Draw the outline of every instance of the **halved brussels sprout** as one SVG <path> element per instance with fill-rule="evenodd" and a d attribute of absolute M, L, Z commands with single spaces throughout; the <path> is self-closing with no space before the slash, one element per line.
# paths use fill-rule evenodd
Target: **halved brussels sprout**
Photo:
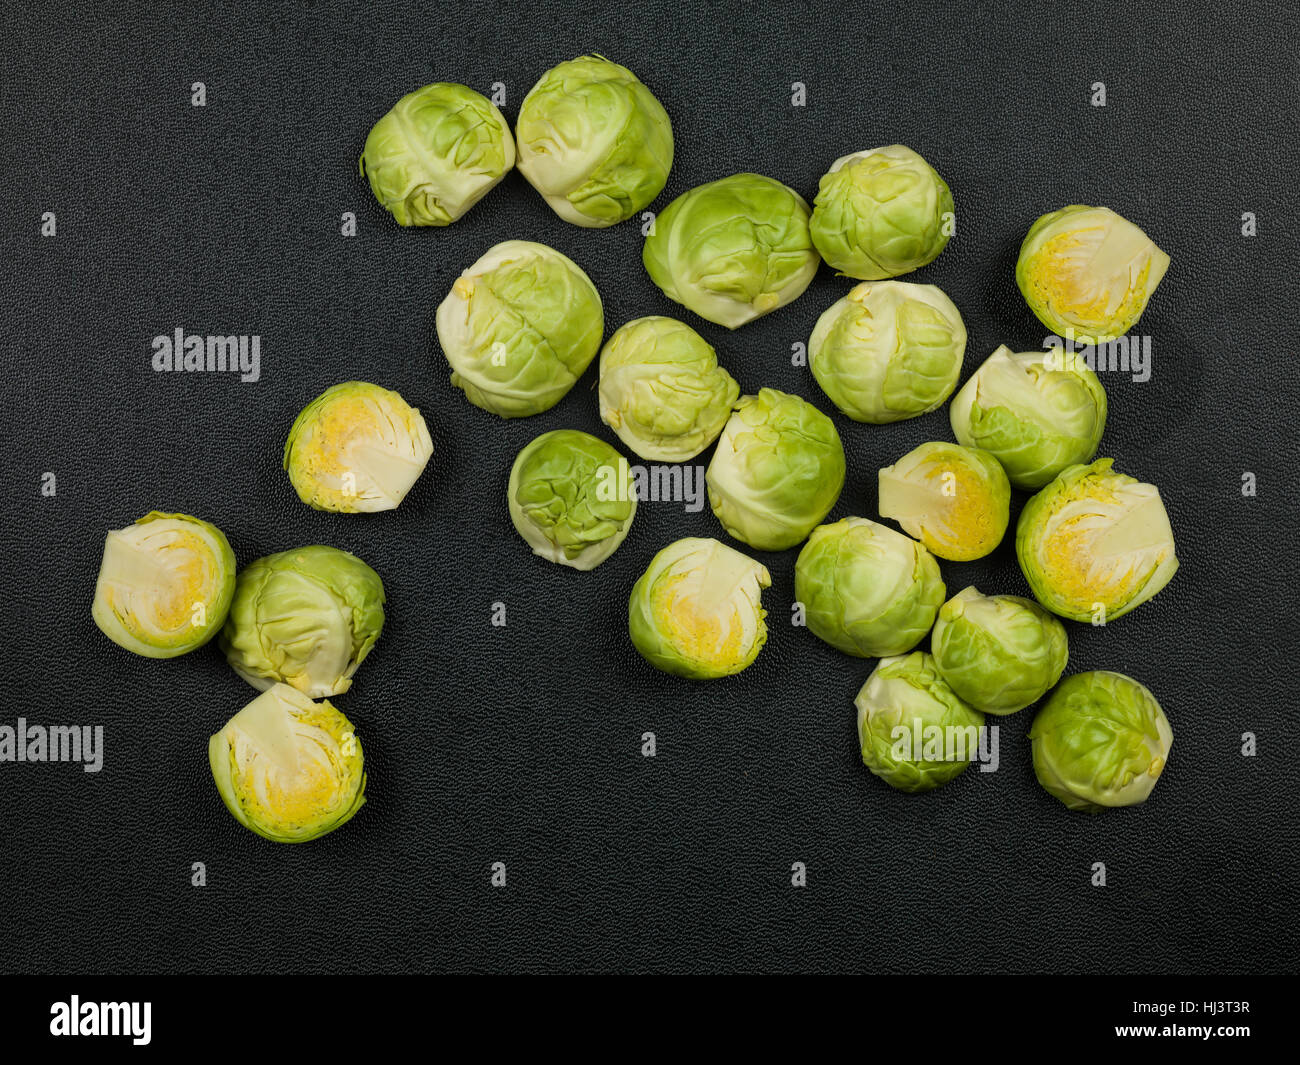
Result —
<path fill-rule="evenodd" d="M 650 90 L 628 69 L 595 54 L 562 63 L 546 72 L 522 101 L 517 128 L 520 171 L 562 219 L 584 227 L 605 227 L 625 220 L 649 204 L 664 187 L 673 161 L 673 135 L 668 115 Z"/>
<path fill-rule="evenodd" d="M 1036 490 L 1049 482 L 1068 466 L 1089 461 L 1095 454 L 1105 427 L 1108 399 L 1096 374 L 1081 359 L 1050 352 L 1012 353 L 1005 345 L 998 347 L 955 396 L 950 407 L 950 423 L 959 443 L 991 452 L 1004 467 L 1012 485 L 1023 490 Z"/>
<path fill-rule="evenodd" d="M 1088 346 L 1125 335 L 1138 321 L 1150 297 L 1168 269 L 1170 259 L 1135 225 L 1108 208 L 1072 205 L 1041 216 L 1029 230 L 1021 247 L 1016 267 L 1016 280 L 1032 312 L 1053 332 Z"/>
<path fill-rule="evenodd" d="M 845 653 L 861 657 L 884 657 L 902 654 L 920 642 L 929 631 L 946 594 L 938 564 L 922 544 L 868 519 L 849 517 L 815 529 L 797 559 L 795 570 L 795 597 L 804 607 L 807 626 L 816 636 Z"/>
<path fill-rule="evenodd" d="M 719 436 L 739 395 L 739 385 L 718 363 L 714 349 L 699 334 L 685 324 L 669 317 L 651 316 L 632 320 L 618 329 L 607 341 L 600 355 L 599 405 L 601 417 L 637 455 L 649 460 L 675 463 L 687 461 L 701 452 Z"/>
<path fill-rule="evenodd" d="M 923 443 L 892 465 L 878 470 L 879 514 L 897 521 L 903 529 L 941 559 L 965 561 L 985 557 L 1001 542 L 1009 522 L 1010 486 L 1005 472 L 991 452 L 944 442 Z"/>
<path fill-rule="evenodd" d="M 445 226 L 461 217 L 507 174 L 516 162 L 515 146 L 508 123 L 490 100 L 461 84 L 435 82 L 402 97 L 370 130 L 359 165 L 378 201 L 402 226 Z"/>
<path fill-rule="evenodd" d="M 755 560 L 711 538 L 688 538 L 676 541 L 658 552 L 632 589 L 629 604 L 629 633 L 635 647 L 651 664 L 666 672 L 694 679 L 713 679 L 738 673 L 753 662 L 767 639 L 766 612 L 761 604 L 761 592 L 772 583 L 767 569 Z"/>
<path fill-rule="evenodd" d="M 773 179 L 743 172 L 695 188 L 674 199 L 659 215 L 643 247 L 643 262 L 652 280 L 668 297 L 714 323 L 733 329 L 794 301 L 810 284 L 820 264 L 808 230 L 809 207 L 798 193 Z"/>
<path fill-rule="evenodd" d="M 452 370 L 451 383 L 464 391 L 470 403 L 504 417 L 526 417 L 551 408 L 569 391 L 599 350 L 604 328 L 602 301 L 590 279 L 572 260 L 548 246 L 516 239 L 497 244 L 463 272 L 435 313 L 438 339 Z"/>
<path fill-rule="evenodd" d="M 353 674 L 374 646 L 383 628 L 385 595 L 382 581 L 376 572 L 354 555 L 332 547 L 315 545 L 269 555 L 248 565 L 239 573 L 230 611 L 219 642 L 232 668 L 257 689 L 264 691 L 276 683 L 284 683 L 315 699 L 348 691 Z"/>
<path fill-rule="evenodd" d="M 537 437 L 520 451 L 512 467 L 508 487 L 508 508 L 514 527 L 539 557 L 586 572 L 614 553 L 628 533 L 638 504 L 630 466 L 612 446 L 589 434 L 575 430 L 554 430 Z"/>
<path fill-rule="evenodd" d="M 860 422 L 883 424 L 914 417 L 936 409 L 947 399 L 958 381 L 966 346 L 967 332 L 958 310 L 939 287 L 887 281 L 859 284 L 820 316 L 810 338 L 808 349 L 809 364 L 818 384 L 845 415 Z"/>
<path fill-rule="evenodd" d="M 941 607 L 932 635 L 931 650 L 940 674 L 960 697 L 978 711 L 999 715 L 1012 714 L 1037 701 L 1057 682 L 1068 661 L 1067 637 L 1063 624 L 1032 600 L 1010 595 L 985 596 L 968 586 Z"/>
<path fill-rule="evenodd" d="M 1149 796 L 1168 759 L 1173 739 L 1172 728 L 1152 692 L 1135 680 L 1117 672 L 1095 671 L 1076 674 L 1062 682 L 1035 718 L 1029 731 L 1035 772 L 1041 786 L 1071 809 L 1097 814 L 1106 808 L 1140 804 Z"/>
<path fill-rule="evenodd" d="M 292 687 L 277 683 L 248 704 L 209 740 L 209 762 L 219 794 L 229 811 L 242 825 L 264 838 L 283 843 L 307 842 L 327 834 L 348 821 L 363 804 L 366 780 L 362 748 L 348 719 L 328 701 L 316 703 Z"/>
<path fill-rule="evenodd" d="M 760 550 L 782 550 L 798 544 L 824 518 L 839 498 L 846 472 L 844 450 L 831 419 L 800 397 L 764 387 L 757 396 L 742 396 L 724 428 L 705 476 L 712 510 L 730 535 Z"/>
<path fill-rule="evenodd" d="M 127 527 L 107 534 L 91 612 L 97 627 L 116 644 L 141 656 L 168 659 L 191 651 L 210 641 L 225 621 L 235 587 L 236 561 L 226 537 L 216 526 L 186 514 L 152 511 Z"/>
<path fill-rule="evenodd" d="M 810 224 L 812 239 L 825 262 L 848 277 L 876 281 L 904 274 L 932 262 L 948 243 L 952 230 L 953 198 L 946 183 L 921 155 L 903 145 L 892 145 L 846 155 L 836 160 L 820 182 Z"/>

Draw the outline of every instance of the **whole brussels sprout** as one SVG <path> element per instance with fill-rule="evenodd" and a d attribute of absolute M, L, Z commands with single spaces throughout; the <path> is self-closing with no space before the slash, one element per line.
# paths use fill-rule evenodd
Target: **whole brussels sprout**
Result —
<path fill-rule="evenodd" d="M 643 262 L 653 282 L 669 297 L 707 320 L 733 329 L 794 301 L 810 284 L 820 264 L 808 230 L 809 206 L 794 190 L 768 177 L 743 172 L 695 188 L 674 199 L 659 215 L 643 247 Z"/>
<path fill-rule="evenodd" d="M 630 467 L 614 448 L 590 434 L 575 430 L 556 430 L 540 435 L 522 449 L 513 464 L 508 485 L 508 508 L 514 527 L 539 557 L 586 572 L 608 558 L 627 536 L 638 504 Z"/>
<path fill-rule="evenodd" d="M 316 703 L 292 687 L 277 683 L 244 707 L 208 742 L 209 764 L 220 796 L 231 814 L 246 828 L 276 843 L 307 842 L 329 833 L 351 819 L 364 802 L 366 778 L 362 748 L 348 719 L 328 701 Z"/>
<path fill-rule="evenodd" d="M 1025 504 L 1017 524 L 1016 551 L 1020 566 L 1038 601 L 1058 615 L 1077 621 L 1107 622 L 1119 618 L 1156 595 L 1170 580 L 1178 567 L 1170 522 L 1157 488 L 1112 470 L 1113 459 L 1104 458 L 1086 466 L 1071 466 Z"/>
<path fill-rule="evenodd" d="M 376 643 L 383 626 L 385 593 L 379 574 L 354 555 L 332 547 L 317 545 L 271 554 L 248 565 L 238 574 L 233 601 L 219 643 L 233 669 L 257 689 L 266 690 L 276 683 L 286 684 L 312 698 L 341 694 L 350 688 L 352 676 Z"/>
<path fill-rule="evenodd" d="M 757 396 L 742 396 L 724 428 L 705 476 L 712 510 L 730 535 L 760 550 L 782 550 L 800 543 L 837 502 L 845 479 L 845 457 L 840 439 L 831 419 L 800 397 L 764 387 Z"/>
<path fill-rule="evenodd" d="M 629 633 L 635 647 L 648 662 L 665 672 L 694 679 L 713 679 L 738 673 L 753 662 L 767 639 L 766 612 L 761 604 L 761 592 L 771 584 L 768 570 L 756 561 L 712 538 L 688 538 L 676 541 L 658 552 L 632 589 L 629 604 Z"/>
<path fill-rule="evenodd" d="M 807 628 L 816 636 L 841 651 L 859 657 L 884 657 L 902 654 L 920 642 L 932 626 L 946 592 L 937 562 L 921 544 L 880 524 L 862 518 L 850 517 L 815 529 L 797 559 L 795 571 L 795 599 L 804 605 Z"/>
<path fill-rule="evenodd" d="M 1016 267 L 1016 281 L 1031 310 L 1052 332 L 1088 345 L 1109 341 L 1126 334 L 1138 321 L 1150 297 L 1168 269 L 1170 259 L 1135 225 L 1108 208 L 1072 205 L 1041 216 L 1029 230 L 1021 247 Z"/>
<path fill-rule="evenodd" d="M 635 319 L 616 330 L 601 351 L 599 391 L 600 416 L 636 454 L 648 460 L 674 463 L 687 461 L 701 452 L 719 436 L 739 395 L 739 385 L 718 363 L 715 351 L 694 329 L 670 317 L 654 316 Z"/>
<path fill-rule="evenodd" d="M 226 537 L 216 526 L 186 514 L 152 511 L 127 527 L 107 534 L 91 612 L 97 627 L 117 645 L 142 656 L 171 659 L 208 643 L 225 621 L 235 587 L 236 561 Z"/>
<path fill-rule="evenodd" d="M 1012 485 L 1023 490 L 1038 490 L 1070 465 L 1087 462 L 1095 455 L 1105 426 L 1108 400 L 1098 377 L 1081 359 L 1056 352 L 1013 353 L 1005 346 L 999 346 L 961 389 L 950 406 L 950 423 L 959 443 L 991 452 L 1004 467 Z"/>
<path fill-rule="evenodd" d="M 516 162 L 515 146 L 509 126 L 499 110 L 486 98 L 461 84 L 435 82 L 402 97 L 370 130 L 359 165 L 377 200 L 401 226 L 445 226 L 457 220 L 503 178 Z"/>
<path fill-rule="evenodd" d="M 932 262 L 945 247 L 953 230 L 954 206 L 950 189 L 936 171 L 916 151 L 901 145 L 891 145 L 841 156 L 821 179 L 810 223 L 812 240 L 824 260 L 843 275 L 863 280 L 879 280 L 907 273 Z"/>
<path fill-rule="evenodd" d="M 1097 814 L 1106 808 L 1140 804 L 1149 796 L 1168 759 L 1173 737 L 1171 726 L 1153 694 L 1142 684 L 1120 673 L 1105 671 L 1078 673 L 1062 682 L 1035 718 L 1029 731 L 1035 772 L 1041 786 L 1071 809 Z"/>
<path fill-rule="evenodd" d="M 625 220 L 648 205 L 664 187 L 672 164 L 674 147 L 670 118 L 654 95 L 630 70 L 595 54 L 562 63 L 546 72 L 523 100 L 517 126 L 520 171 L 562 219 L 584 227 L 606 227 Z"/>
<path fill-rule="evenodd" d="M 892 465 L 878 470 L 879 514 L 896 521 L 910 535 L 939 557 L 960 562 L 987 556 L 1001 541 L 1009 522 L 1010 486 L 1002 467 L 990 452 L 943 442 L 923 443 Z"/>
<path fill-rule="evenodd" d="M 943 678 L 964 701 L 981 712 L 999 715 L 1012 714 L 1037 701 L 1057 682 L 1069 659 L 1066 632 L 1061 622 L 1031 600 L 1011 595 L 983 596 L 973 587 L 967 587 L 942 606 L 934 627 L 931 644 L 932 655 Z"/>
<path fill-rule="evenodd" d="M 978 750 L 979 734 L 984 722 L 983 715 L 965 704 L 941 677 L 930 654 L 919 652 L 881 659 L 855 699 L 862 760 L 870 771 L 895 789 L 911 793 L 927 792 L 948 782 L 965 770 Z"/>
<path fill-rule="evenodd" d="M 887 281 L 859 284 L 820 316 L 809 340 L 808 355 L 812 373 L 825 393 L 845 415 L 859 422 L 885 424 L 927 413 L 939 407 L 951 394 L 960 374 L 968 334 L 960 315 L 950 299 L 936 286 Z"/>
<path fill-rule="evenodd" d="M 453 371 L 451 381 L 476 406 L 504 417 L 524 417 L 548 410 L 567 394 L 598 352 L 605 327 L 600 297 L 587 275 L 571 259 L 543 244 L 514 240 L 495 245 L 461 275 L 435 313 L 439 343 Z"/>

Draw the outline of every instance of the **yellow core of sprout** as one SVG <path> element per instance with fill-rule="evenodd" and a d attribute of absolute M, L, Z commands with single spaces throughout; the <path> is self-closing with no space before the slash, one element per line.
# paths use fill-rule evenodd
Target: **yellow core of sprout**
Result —
<path fill-rule="evenodd" d="M 892 479 L 887 483 L 882 470 L 881 515 L 897 520 L 905 531 L 919 540 L 932 552 L 947 560 L 962 561 L 984 557 L 995 547 L 1005 531 L 986 482 L 979 472 L 963 461 L 949 462 L 936 456 L 901 472 L 897 466 L 888 471 Z"/>
<path fill-rule="evenodd" d="M 744 659 L 749 647 L 749 636 L 744 616 L 733 600 L 724 605 L 711 597 L 701 595 L 702 589 L 698 574 L 687 572 L 663 577 L 656 581 L 651 594 L 651 609 L 658 628 L 683 655 L 710 666 L 726 667 Z"/>
<path fill-rule="evenodd" d="M 195 624 L 195 605 L 209 603 L 216 589 L 212 547 L 201 535 L 186 528 L 176 528 L 153 531 L 148 524 L 115 532 L 114 576 L 105 586 L 105 596 L 109 607 L 135 635 L 180 632 Z"/>
<path fill-rule="evenodd" d="M 1147 293 L 1147 281 L 1151 266 L 1150 255 L 1143 256 L 1140 270 L 1134 277 L 1132 260 L 1101 262 L 1097 253 L 1106 236 L 1104 225 L 1063 233 L 1047 241 L 1035 256 L 1033 282 L 1047 304 L 1056 312 L 1077 320 L 1083 326 L 1109 332 L 1112 325 L 1122 330 L 1141 313 Z"/>

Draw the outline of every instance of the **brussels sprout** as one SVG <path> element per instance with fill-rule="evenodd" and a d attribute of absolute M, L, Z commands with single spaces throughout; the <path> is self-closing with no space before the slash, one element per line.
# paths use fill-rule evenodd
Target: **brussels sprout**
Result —
<path fill-rule="evenodd" d="M 1089 461 L 1096 453 L 1107 417 L 1107 397 L 1097 376 L 1080 358 L 1063 357 L 1059 352 L 1030 352 L 1014 354 L 1005 346 L 998 347 L 956 395 L 950 407 L 950 423 L 959 443 L 991 452 L 1003 466 L 1013 487 L 1033 491 L 1048 483 L 1068 466 Z"/>
<path fill-rule="evenodd" d="M 800 543 L 837 502 L 846 475 L 845 458 L 840 438 L 830 418 L 799 397 L 764 387 L 757 396 L 742 396 L 724 429 L 705 476 L 712 510 L 730 535 L 760 550 L 782 550 Z"/>
<path fill-rule="evenodd" d="M 588 56 L 559 64 L 544 75 L 522 101 L 517 128 L 520 171 L 562 219 L 584 227 L 606 227 L 625 220 L 649 204 L 664 187 L 673 161 L 673 136 L 668 114 L 647 87 L 628 69 L 599 56 Z"/>
<path fill-rule="evenodd" d="M 864 280 L 878 280 L 905 274 L 933 261 L 947 244 L 952 231 L 953 199 L 947 184 L 922 156 L 903 145 L 892 145 L 842 156 L 821 179 L 810 223 L 811 238 L 825 262 L 846 276 Z"/>
<path fill-rule="evenodd" d="M 602 301 L 590 279 L 573 261 L 546 245 L 516 240 L 497 244 L 464 272 L 436 311 L 436 327 L 439 341 L 452 370 L 451 383 L 464 391 L 470 403 L 504 417 L 530 416 L 551 408 L 569 391 L 599 350 L 604 328 Z"/>
<path fill-rule="evenodd" d="M 1058 615 L 1077 621 L 1107 622 L 1122 616 L 1161 592 L 1178 568 L 1172 529 L 1157 487 L 1112 470 L 1113 459 L 1103 458 L 1091 464 L 1071 466 L 1025 504 L 1016 527 L 1016 551 L 1020 567 L 1038 601 Z"/>
<path fill-rule="evenodd" d="M 1135 680 L 1117 672 L 1095 671 L 1073 675 L 1061 683 L 1035 718 L 1029 731 L 1035 773 L 1042 786 L 1069 808 L 1096 814 L 1106 808 L 1140 804 L 1149 796 L 1168 759 L 1173 737 L 1171 726 L 1152 692 Z"/>
<path fill-rule="evenodd" d="M 377 573 L 353 554 L 318 544 L 267 556 L 248 565 L 239 573 L 230 612 L 219 641 L 231 667 L 258 690 L 265 690 L 280 681 L 315 699 L 348 691 L 353 674 L 378 640 L 384 621 L 384 587 Z"/>
<path fill-rule="evenodd" d="M 688 538 L 676 541 L 658 552 L 632 589 L 629 604 L 629 633 L 635 647 L 652 665 L 666 672 L 694 679 L 711 679 L 739 673 L 753 662 L 767 639 L 766 612 L 761 604 L 761 591 L 771 585 L 770 573 L 762 564 L 712 538 Z"/>
<path fill-rule="evenodd" d="M 719 436 L 739 395 L 739 385 L 718 363 L 714 349 L 692 328 L 669 317 L 651 316 L 628 322 L 611 336 L 601 352 L 599 392 L 600 416 L 636 454 L 648 460 L 675 463 L 691 460 Z"/>
<path fill-rule="evenodd" d="M 945 597 L 945 588 L 937 562 L 921 544 L 880 524 L 862 518 L 850 517 L 816 528 L 797 558 L 795 573 L 796 600 L 804 605 L 807 627 L 822 640 L 845 653 L 861 657 L 883 657 L 902 654 L 918 644 L 928 632 Z"/>
<path fill-rule="evenodd" d="M 460 84 L 436 82 L 402 97 L 369 131 L 359 166 L 379 203 L 403 226 L 445 226 L 457 220 L 504 177 L 515 164 L 515 145 L 508 124 L 498 109 L 485 97 Z"/>
<path fill-rule="evenodd" d="M 236 560 L 226 537 L 216 526 L 186 514 L 152 511 L 127 527 L 107 534 L 91 612 L 97 627 L 117 645 L 142 656 L 168 659 L 191 651 L 210 641 L 225 621 L 235 587 Z"/>
<path fill-rule="evenodd" d="M 1016 281 L 1031 310 L 1052 332 L 1086 345 L 1109 341 L 1125 334 L 1136 324 L 1171 261 L 1138 227 L 1107 208 L 1072 205 L 1041 216 L 1029 230 L 1021 247 L 1016 267 Z"/>
<path fill-rule="evenodd" d="M 809 208 L 795 191 L 771 178 L 742 172 L 695 188 L 676 198 L 658 217 L 643 247 L 643 262 L 652 280 L 668 297 L 714 323 L 733 329 L 794 301 L 810 284 L 820 264 L 808 231 Z"/>
<path fill-rule="evenodd" d="M 957 308 L 937 286 L 887 281 L 859 284 L 820 316 L 809 341 L 808 356 L 813 375 L 826 394 L 845 415 L 857 421 L 879 424 L 890 423 L 933 411 L 949 397 L 960 375 L 968 335 Z"/>
<path fill-rule="evenodd" d="M 862 760 L 870 771 L 895 789 L 912 793 L 926 792 L 947 783 L 965 770 L 978 750 L 979 732 L 984 723 L 983 715 L 965 704 L 941 677 L 930 654 L 918 651 L 904 656 L 882 658 L 855 699 Z"/>
<path fill-rule="evenodd" d="M 983 596 L 973 587 L 967 587 L 942 606 L 932 634 L 931 651 L 942 677 L 962 699 L 979 711 L 999 715 L 1012 714 L 1037 701 L 1057 682 L 1068 661 L 1066 628 L 1053 616 L 1029 599 L 1009 595 Z"/>
<path fill-rule="evenodd" d="M 245 827 L 271 841 L 286 843 L 307 842 L 329 833 L 349 820 L 364 803 L 365 778 L 363 753 L 349 720 L 328 701 L 316 703 L 288 685 L 275 684 L 243 708 L 209 741 L 209 764 L 220 796 L 231 814 Z"/>
<path fill-rule="evenodd" d="M 944 442 L 923 443 L 892 465 L 878 470 L 879 514 L 897 521 L 902 529 L 940 558 L 957 561 L 975 560 L 988 554 L 1001 542 L 1009 522 L 1010 486 L 1001 465 L 989 452 Z"/>
<path fill-rule="evenodd" d="M 580 570 L 590 570 L 610 556 L 626 538 L 636 511 L 637 499 L 630 467 L 614 448 L 590 434 L 575 430 L 556 430 L 539 435 L 519 452 L 511 471 L 508 487 L 508 508 L 516 530 L 540 557 Z"/>

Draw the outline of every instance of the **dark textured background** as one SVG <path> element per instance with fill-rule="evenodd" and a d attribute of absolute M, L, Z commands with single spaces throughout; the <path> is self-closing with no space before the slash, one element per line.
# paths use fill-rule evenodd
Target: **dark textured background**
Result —
<path fill-rule="evenodd" d="M 702 6 L 645 0 L 618 8 L 425 4 L 382 14 L 370 5 L 285 4 L 258 18 L 231 4 L 130 14 L 127 5 L 7 4 L 0 28 L 0 300 L 4 371 L 3 722 L 104 724 L 107 765 L 97 776 L 66 765 L 0 765 L 0 893 L 7 915 L 0 967 L 20 971 L 632 969 L 1234 971 L 1290 968 L 1297 948 L 1293 566 L 1297 535 L 1295 126 L 1297 17 L 1283 4 L 1241 3 L 1201 16 L 1181 5 L 1057 7 L 803 4 Z M 539 239 L 573 256 L 605 298 L 608 330 L 643 313 L 679 314 L 711 340 L 746 392 L 771 384 L 833 408 L 788 351 L 850 284 L 825 268 L 797 303 L 732 335 L 670 304 L 643 274 L 637 225 L 592 232 L 561 223 L 517 173 L 450 229 L 402 231 L 376 205 L 356 166 L 367 129 L 401 94 L 435 79 L 508 86 L 507 118 L 546 67 L 591 50 L 632 65 L 673 117 L 678 157 L 659 209 L 686 188 L 743 169 L 774 175 L 811 199 L 822 171 L 843 152 L 900 141 L 920 151 L 952 185 L 960 230 L 940 259 L 905 280 L 939 283 L 961 309 L 971 334 L 963 380 L 998 343 L 1035 349 L 1045 335 L 1013 285 L 1016 247 L 1037 215 L 1071 202 L 1105 203 L 1144 227 L 1174 261 L 1139 328 L 1155 336 L 1153 379 L 1104 374 L 1112 410 L 1101 452 L 1163 491 L 1183 568 L 1160 597 L 1102 631 L 1071 623 L 1071 670 L 1115 668 L 1151 686 L 1177 735 L 1168 769 L 1147 805 L 1091 818 L 1070 813 L 1034 782 L 1025 739 L 1031 712 L 1002 720 L 1002 767 L 917 798 L 893 793 L 859 763 L 852 700 L 872 664 L 842 656 L 788 623 L 795 550 L 769 556 L 771 640 L 753 667 L 730 681 L 695 685 L 654 672 L 626 638 L 626 592 L 654 553 L 675 537 L 723 534 L 710 513 L 645 503 L 618 554 L 587 575 L 536 560 L 510 527 L 503 494 L 512 455 L 538 432 L 567 425 L 598 432 L 595 365 L 557 408 L 508 423 L 471 407 L 448 383 L 432 313 L 459 271 L 500 239 Z M 196 513 L 224 529 L 241 561 L 313 541 L 352 549 L 382 573 L 390 598 L 387 630 L 340 705 L 359 727 L 370 773 L 369 803 L 347 828 L 308 846 L 277 847 L 241 829 L 220 804 L 206 764 L 206 738 L 254 694 L 210 647 L 176 661 L 146 661 L 109 644 L 88 612 L 104 534 L 154 507 Z M 297 502 L 278 460 L 294 414 L 326 386 L 355 377 L 394 387 L 427 414 L 437 453 L 399 511 L 360 518 L 317 513 Z M 926 438 L 951 438 L 943 411 L 886 428 L 837 420 L 849 458 L 849 480 L 832 517 L 875 514 L 875 471 Z M 196 333 L 261 333 L 263 380 L 151 372 L 149 339 L 181 325 Z M 1008 540 L 988 561 L 942 565 L 950 590 L 1027 593 Z M 360 236 L 340 238 L 340 213 L 357 211 Z M 489 888 L 491 862 L 508 863 L 508 888 Z M 790 888 L 791 862 L 808 863 L 809 887 Z M 1243 730 L 1259 733 L 1259 756 L 1238 755 Z M 43 211 L 58 212 L 57 239 L 38 236 Z M 1241 238 L 1242 211 L 1259 213 L 1259 237 Z M 58 474 L 57 498 L 38 495 L 42 471 Z M 638 754 L 644 730 L 658 733 L 658 758 Z M 207 863 L 208 887 L 189 886 L 191 862 Z M 1088 886 L 1094 861 L 1107 863 L 1109 887 Z M 1240 496 L 1242 471 L 1258 474 L 1258 498 Z M 492 601 L 507 603 L 508 627 L 489 626 Z M 795 80 L 808 84 L 808 107 L 788 105 Z M 1108 107 L 1088 106 L 1095 80 L 1107 83 Z M 189 106 L 194 80 L 208 85 L 207 108 Z"/>

